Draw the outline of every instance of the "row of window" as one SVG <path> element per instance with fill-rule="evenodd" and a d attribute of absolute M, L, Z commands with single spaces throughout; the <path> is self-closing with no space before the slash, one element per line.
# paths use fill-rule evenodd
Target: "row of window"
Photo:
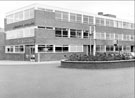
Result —
<path fill-rule="evenodd" d="M 104 45 L 96 45 L 96 51 L 99 52 L 108 52 L 121 51 L 130 52 L 131 50 L 131 46 L 122 46 L 118 45 L 120 46 L 107 45 L 106 46 Z"/>
<path fill-rule="evenodd" d="M 32 9 L 29 9 L 15 13 L 10 15 L 6 17 L 7 21 L 7 25 L 8 24 L 20 21 L 29 19 L 34 18 L 34 8 L 30 8 Z"/>
<path fill-rule="evenodd" d="M 38 51 L 36 52 L 41 53 L 46 53 L 61 52 L 83 52 L 83 46 L 79 45 L 38 45 L 37 49 Z M 6 46 L 5 51 L 5 53 L 24 53 L 25 51 L 25 47 L 22 45 L 18 45 L 14 46 Z"/>
<path fill-rule="evenodd" d="M 84 15 L 75 13 L 71 13 L 62 11 L 55 10 L 55 19 L 65 21 L 67 21 L 81 23 L 90 24 L 94 24 L 94 17 L 92 16 Z M 130 29 L 134 29 L 135 27 L 135 25 L 132 23 L 120 21 L 108 19 L 97 17 L 95 18 L 96 24 L 97 25 L 99 25 L 113 27 L 121 28 Z M 34 18 L 34 8 L 30 8 L 32 9 L 28 9 L 23 11 L 17 12 L 13 14 L 9 15 L 6 17 L 7 21 L 7 25 L 8 24 L 20 21 L 29 19 Z M 52 12 L 52 10 L 48 9 L 49 10 L 44 10 L 47 11 Z"/>
<path fill-rule="evenodd" d="M 30 27 L 26 28 L 20 29 L 8 31 L 6 33 L 6 39 L 14 39 L 19 38 L 32 37 L 35 35 L 34 32 L 34 27 Z"/>
<path fill-rule="evenodd" d="M 95 37 L 97 39 L 110 40 L 117 40 L 130 41 L 134 41 L 135 40 L 135 36 L 133 35 L 117 34 L 113 33 L 102 33 L 96 32 Z"/>
<path fill-rule="evenodd" d="M 5 49 L 5 53 L 24 53 L 25 49 L 24 50 L 24 45 L 18 45 L 14 46 L 6 46 Z"/>
<path fill-rule="evenodd" d="M 74 29 L 60 28 L 55 28 L 55 36 L 58 37 L 68 37 L 68 32 L 70 36 L 70 38 L 88 38 L 89 36 L 89 31 L 87 30 L 78 30 Z"/>
<path fill-rule="evenodd" d="M 75 22 L 80 23 L 93 24 L 93 19 L 94 21 L 93 16 L 81 15 L 83 14 L 70 13 L 62 11 L 57 11 L 56 9 L 55 14 L 55 19 L 65 21 Z"/>
<path fill-rule="evenodd" d="M 83 52 L 83 46 L 79 45 L 81 46 L 75 45 L 38 45 L 38 52 L 40 53 L 53 52 Z"/>
<path fill-rule="evenodd" d="M 111 19 L 107 19 L 96 17 L 96 23 L 97 25 L 106 26 L 119 28 L 132 29 L 134 29 L 135 27 L 135 25 L 132 23 L 125 22 L 112 20 Z"/>

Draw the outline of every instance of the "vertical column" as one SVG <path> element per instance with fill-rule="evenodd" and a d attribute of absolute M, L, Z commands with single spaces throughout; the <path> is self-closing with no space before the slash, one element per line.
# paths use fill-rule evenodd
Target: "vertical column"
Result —
<path fill-rule="evenodd" d="M 113 48 L 114 46 L 113 52 L 115 52 L 115 50 L 116 46 L 114 44 Z"/>
<path fill-rule="evenodd" d="M 81 36 L 82 40 L 83 38 L 84 33 L 83 35 L 83 29 L 81 32 Z"/>
<path fill-rule="evenodd" d="M 104 52 L 106 52 L 106 45 L 104 45 Z"/>
<path fill-rule="evenodd" d="M 93 50 L 93 54 L 95 57 L 96 51 L 96 17 L 92 17 L 94 18 L 94 22 L 93 33 L 94 44 L 93 47 L 94 45 Z"/>
<path fill-rule="evenodd" d="M 96 53 L 96 40 L 94 38 L 94 43 L 93 52 L 94 57 Z"/>
<path fill-rule="evenodd" d="M 68 38 L 70 38 L 70 29 L 68 29 Z"/>
<path fill-rule="evenodd" d="M 55 45 L 53 45 L 53 53 L 55 53 Z"/>
<path fill-rule="evenodd" d="M 38 53 L 38 45 L 35 45 L 35 53 Z"/>

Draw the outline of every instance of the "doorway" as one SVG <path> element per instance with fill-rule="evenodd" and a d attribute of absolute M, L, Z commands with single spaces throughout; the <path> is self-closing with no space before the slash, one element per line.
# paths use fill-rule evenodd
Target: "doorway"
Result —
<path fill-rule="evenodd" d="M 35 60 L 35 46 L 33 45 L 26 45 L 25 48 L 25 59 L 24 57 L 25 61 L 30 61 L 34 58 Z"/>

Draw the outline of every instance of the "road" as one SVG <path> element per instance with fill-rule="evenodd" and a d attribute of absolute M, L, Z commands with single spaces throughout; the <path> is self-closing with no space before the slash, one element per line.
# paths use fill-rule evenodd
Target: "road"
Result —
<path fill-rule="evenodd" d="M 15 65 L 6 65 L 0 66 L 0 98 L 134 98 L 134 68 L 129 68 L 109 69 L 97 69 L 99 70 L 93 69 L 76 69 L 60 68 L 60 63 L 53 63 L 47 64 L 37 64 L 31 65 L 33 64 Z"/>

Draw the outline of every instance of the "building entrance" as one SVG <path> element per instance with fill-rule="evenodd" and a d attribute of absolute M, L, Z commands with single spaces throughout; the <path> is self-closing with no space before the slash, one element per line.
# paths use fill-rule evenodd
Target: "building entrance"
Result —
<path fill-rule="evenodd" d="M 35 61 L 35 46 L 33 45 L 26 45 L 25 48 L 25 61 Z"/>

